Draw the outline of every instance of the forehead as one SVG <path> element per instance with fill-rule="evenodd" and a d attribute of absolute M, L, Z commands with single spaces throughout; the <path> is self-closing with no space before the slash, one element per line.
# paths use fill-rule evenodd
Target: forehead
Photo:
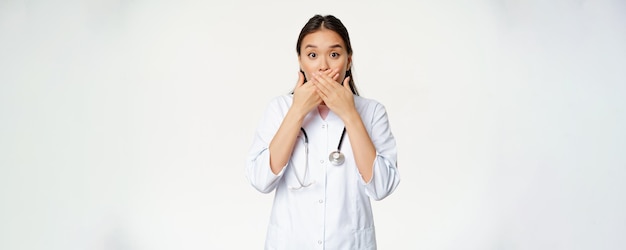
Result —
<path fill-rule="evenodd" d="M 302 41 L 302 47 L 306 49 L 307 46 L 311 45 L 320 48 L 327 48 L 334 45 L 340 44 L 344 49 L 345 45 L 343 40 L 339 34 L 334 31 L 326 29 L 321 29 L 316 31 L 305 36 Z"/>

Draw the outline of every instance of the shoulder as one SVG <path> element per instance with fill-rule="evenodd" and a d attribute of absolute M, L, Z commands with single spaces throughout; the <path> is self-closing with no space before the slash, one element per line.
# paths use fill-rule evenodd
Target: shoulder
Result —
<path fill-rule="evenodd" d="M 384 105 L 378 101 L 373 99 L 367 98 L 361 96 L 357 96 L 355 95 L 354 97 L 355 105 L 358 110 L 371 110 L 384 109 Z"/>
<path fill-rule="evenodd" d="M 281 95 L 273 97 L 269 102 L 269 106 L 290 106 L 292 103 L 293 99 L 293 95 L 291 94 L 283 94 L 285 95 Z"/>
<path fill-rule="evenodd" d="M 267 106 L 267 109 L 276 112 L 282 113 L 287 111 L 292 104 L 293 100 L 293 95 L 291 94 L 283 94 L 285 95 L 276 96 L 272 98 L 269 102 Z"/>
<path fill-rule="evenodd" d="M 361 116 L 362 120 L 365 124 L 377 124 L 383 121 L 387 121 L 388 117 L 387 110 L 385 106 L 380 102 L 376 100 L 357 96 L 354 97 L 355 102 L 355 106 L 357 110 Z"/>

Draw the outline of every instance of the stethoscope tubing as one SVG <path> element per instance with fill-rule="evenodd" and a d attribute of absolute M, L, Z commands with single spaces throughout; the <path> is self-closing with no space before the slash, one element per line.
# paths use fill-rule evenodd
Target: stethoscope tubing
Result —
<path fill-rule="evenodd" d="M 341 151 L 341 149 L 346 132 L 346 128 L 344 126 L 337 148 L 336 152 L 337 151 Z M 305 144 L 308 145 L 309 139 L 308 141 L 308 136 L 305 130 L 301 127 L 300 129 L 304 136 Z"/>
<path fill-rule="evenodd" d="M 298 190 L 305 187 L 308 187 L 315 183 L 315 181 L 310 182 L 312 183 L 304 184 L 305 183 L 309 168 L 308 158 L 308 145 L 309 141 L 308 136 L 305 130 L 301 126 L 301 131 L 304 138 L 303 138 L 305 146 L 305 171 L 302 179 L 300 179 L 295 166 L 292 168 L 297 181 L 300 186 L 298 187 L 289 187 L 293 190 Z M 329 160 L 333 165 L 338 166 L 342 165 L 345 161 L 345 157 L 341 151 L 342 144 L 346 133 L 346 129 L 344 126 L 336 151 L 331 152 L 329 156 Z M 293 163 L 290 158 L 291 165 L 293 166 Z"/>

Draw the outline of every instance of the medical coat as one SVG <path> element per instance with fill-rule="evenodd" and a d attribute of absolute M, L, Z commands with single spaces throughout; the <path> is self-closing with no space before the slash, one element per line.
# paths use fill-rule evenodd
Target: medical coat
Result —
<path fill-rule="evenodd" d="M 345 163 L 340 166 L 332 165 L 328 160 L 330 152 L 336 150 L 345 124 L 331 110 L 325 120 L 321 118 L 316 108 L 309 112 L 304 119 L 302 125 L 308 136 L 308 160 L 305 151 L 304 136 L 301 132 L 296 141 L 291 159 L 281 172 L 275 175 L 270 168 L 269 144 L 277 131 L 292 103 L 293 95 L 278 96 L 270 102 L 256 132 L 246 164 L 246 175 L 252 186 L 264 194 L 275 191 L 275 195 L 266 237 L 265 249 L 285 249 L 289 250 L 320 249 L 376 249 L 375 231 L 370 199 L 380 200 L 392 193 L 400 181 L 397 166 L 397 154 L 396 143 L 390 128 L 385 107 L 376 101 L 358 96 L 354 96 L 355 106 L 376 149 L 376 157 L 374 162 L 372 179 L 367 183 L 362 179 L 355 163 L 348 133 L 346 133 L 341 150 L 345 156 Z M 310 186 L 297 189 L 300 185 L 298 178 L 306 185 L 312 183 Z M 305 179 L 306 163 L 307 159 L 309 164 Z"/>

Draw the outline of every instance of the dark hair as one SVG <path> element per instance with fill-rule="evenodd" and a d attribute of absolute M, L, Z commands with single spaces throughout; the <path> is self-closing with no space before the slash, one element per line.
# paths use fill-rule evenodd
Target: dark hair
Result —
<path fill-rule="evenodd" d="M 332 15 L 328 15 L 324 16 L 320 15 L 316 15 L 311 18 L 308 21 L 304 26 L 301 31 L 297 41 L 296 50 L 299 57 L 301 53 L 301 44 L 305 36 L 312 33 L 317 31 L 323 28 L 336 32 L 342 39 L 345 44 L 348 55 L 352 56 L 352 49 L 348 32 L 346 28 L 340 20 Z M 358 96 L 359 94 L 354 82 L 351 71 L 351 66 L 346 72 L 346 77 L 350 76 L 349 86 L 353 93 Z"/>

